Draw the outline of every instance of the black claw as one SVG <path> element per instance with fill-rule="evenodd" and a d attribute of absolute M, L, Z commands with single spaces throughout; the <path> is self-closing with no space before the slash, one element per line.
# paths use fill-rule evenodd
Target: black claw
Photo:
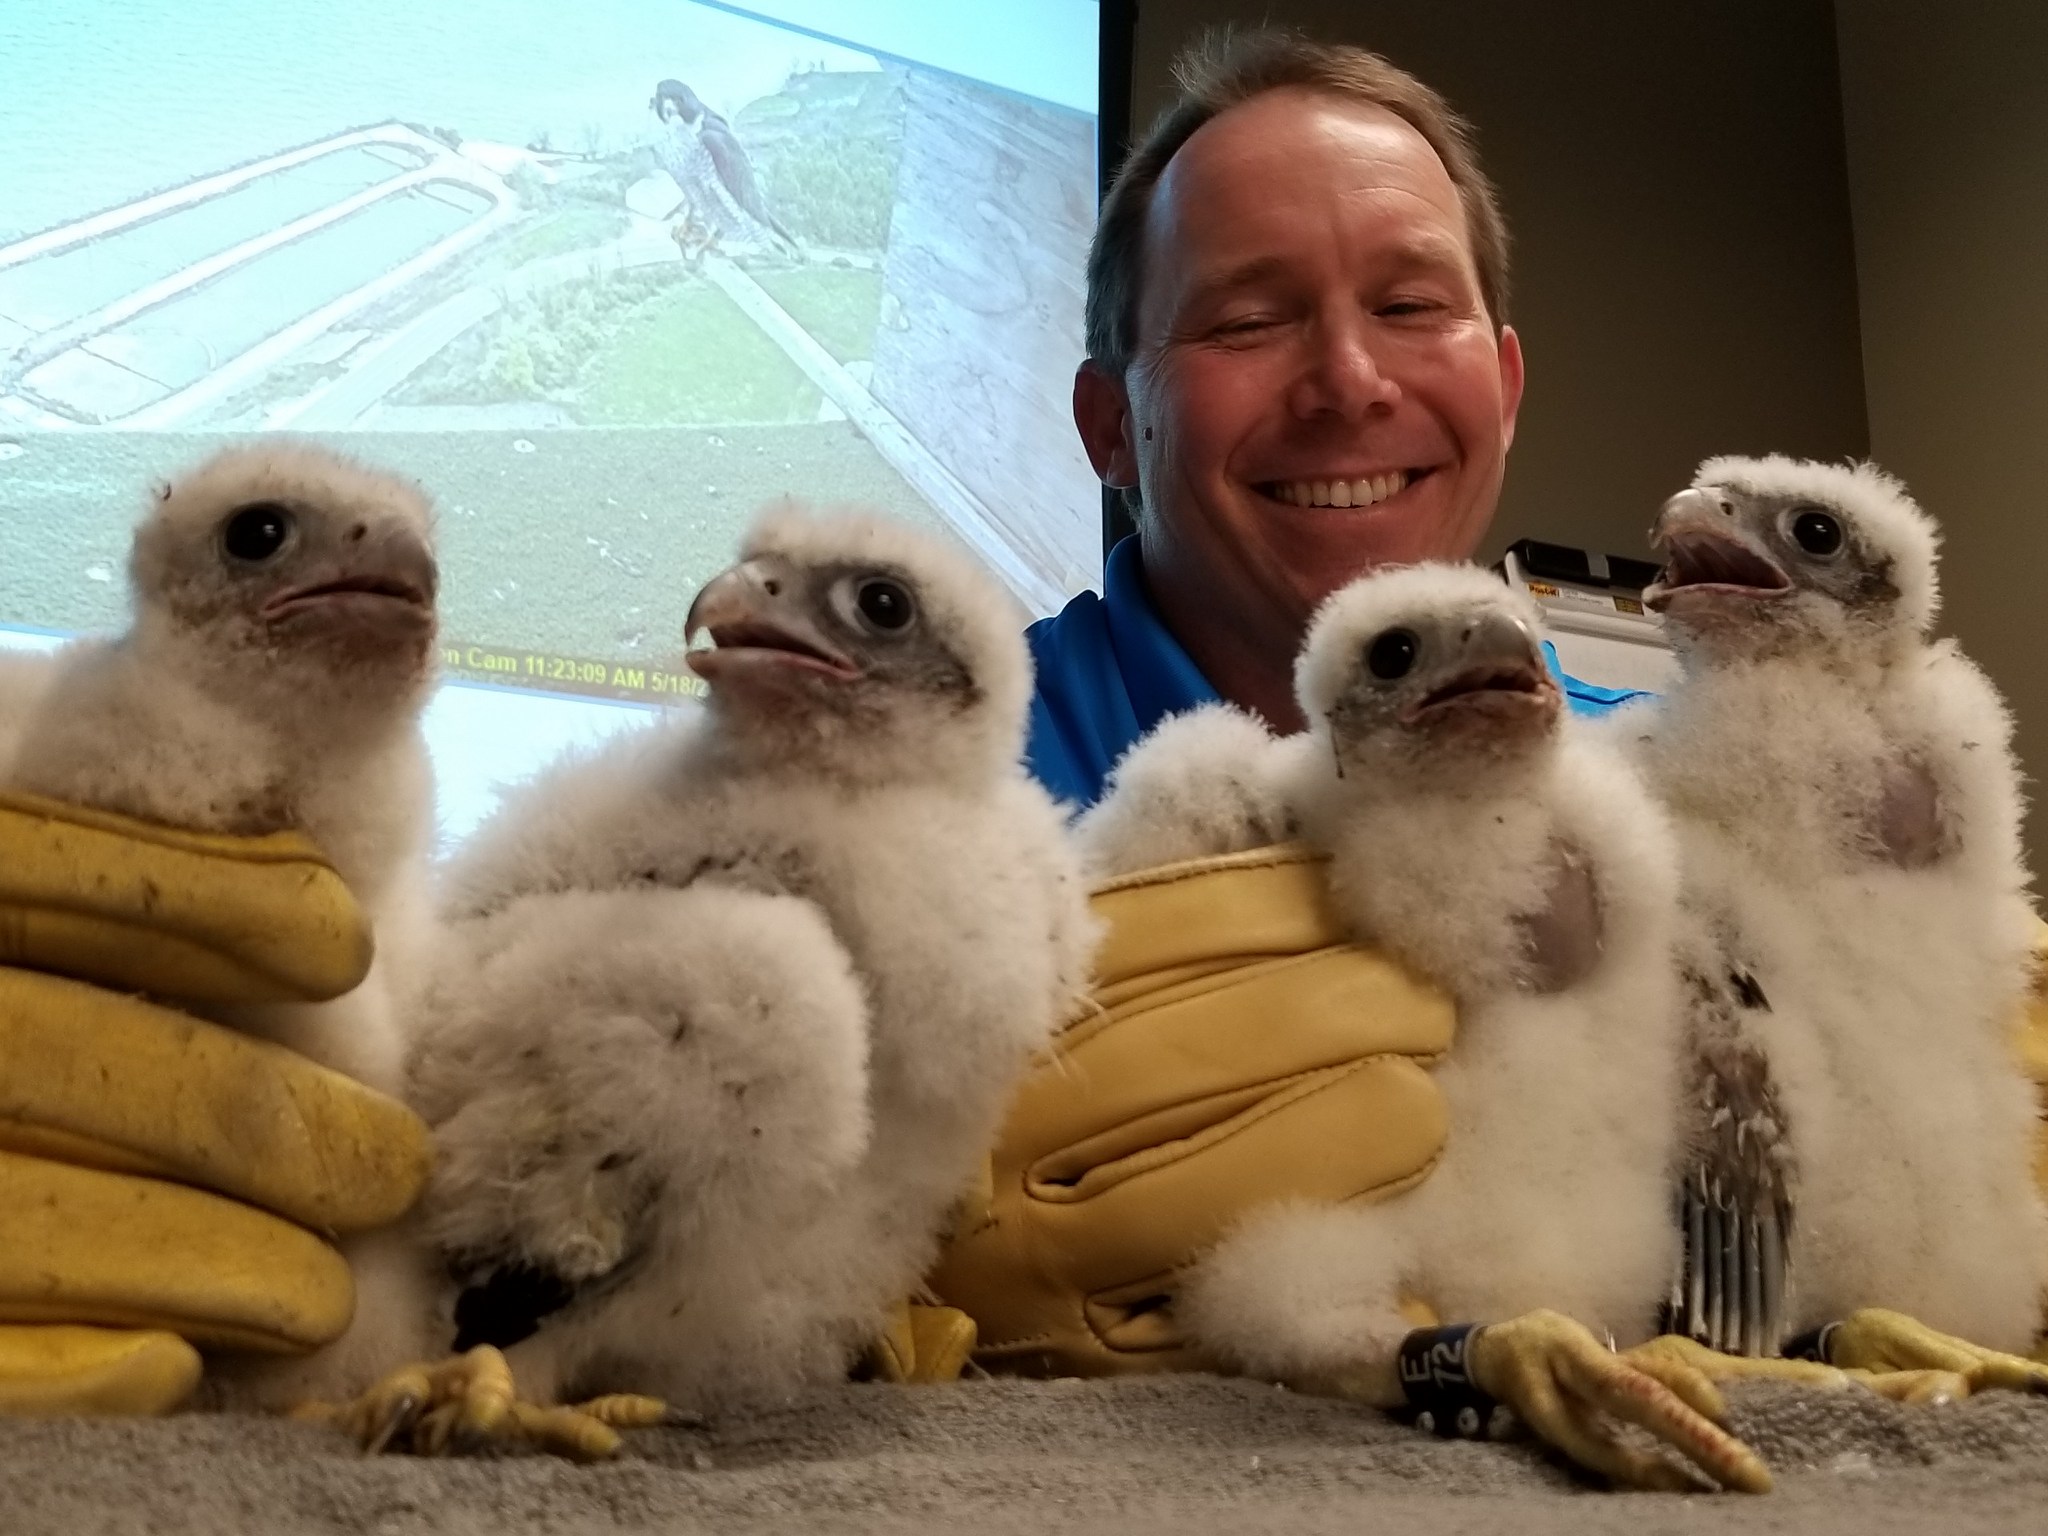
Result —
<path fill-rule="evenodd" d="M 367 1457 L 380 1455 L 403 1430 L 409 1430 L 420 1412 L 424 1400 L 415 1394 L 408 1393 L 399 1398 L 376 1433 L 364 1444 L 363 1454 Z"/>

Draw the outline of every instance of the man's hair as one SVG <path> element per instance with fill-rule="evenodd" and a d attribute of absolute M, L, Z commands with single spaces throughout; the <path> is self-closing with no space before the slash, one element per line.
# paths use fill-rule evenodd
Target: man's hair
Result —
<path fill-rule="evenodd" d="M 1120 378 L 1134 360 L 1148 212 L 1155 186 L 1175 153 L 1204 124 L 1228 109 L 1274 89 L 1297 87 L 1382 108 L 1411 125 L 1433 148 L 1458 192 L 1484 303 L 1496 328 L 1505 322 L 1508 293 L 1508 240 L 1494 190 L 1479 166 L 1468 126 L 1433 89 L 1378 55 L 1357 46 L 1320 43 L 1286 30 L 1264 29 L 1244 33 L 1212 32 L 1178 56 L 1172 69 L 1180 94 L 1158 117 L 1122 165 L 1102 206 L 1087 268 L 1085 327 L 1088 356 Z"/>

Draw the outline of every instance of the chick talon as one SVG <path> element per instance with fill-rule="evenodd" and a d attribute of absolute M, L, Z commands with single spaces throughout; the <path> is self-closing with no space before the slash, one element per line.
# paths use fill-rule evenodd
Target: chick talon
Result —
<path fill-rule="evenodd" d="M 692 1421 L 701 1425 L 702 1418 L 671 1409 L 662 1399 L 636 1394 L 621 1393 L 602 1396 L 574 1406 L 575 1410 L 610 1428 L 621 1429 L 683 1424 Z"/>
<path fill-rule="evenodd" d="M 411 1448 L 416 1455 L 439 1457 L 459 1448 L 458 1442 L 471 1438 L 462 1435 L 466 1404 L 460 1399 L 441 1403 L 421 1414 L 414 1426 L 411 1437 Z"/>
<path fill-rule="evenodd" d="M 358 1433 L 363 1455 L 367 1457 L 382 1454 L 401 1432 L 411 1425 L 419 1413 L 424 1400 L 420 1395 L 403 1391 L 387 1403 L 381 1418 L 365 1416 L 368 1421 Z"/>

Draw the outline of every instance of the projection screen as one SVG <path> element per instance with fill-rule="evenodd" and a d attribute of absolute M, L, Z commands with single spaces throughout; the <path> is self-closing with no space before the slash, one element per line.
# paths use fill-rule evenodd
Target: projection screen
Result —
<path fill-rule="evenodd" d="M 1049 612 L 1100 572 L 1101 501 L 1067 414 L 1097 182 L 1099 8 L 1093 0 L 796 0 L 748 5 L 642 0 L 365 0 L 316 7 L 283 0 L 73 0 L 0 9 L 0 136 L 10 147 L 0 200 L 0 645 L 41 646 L 125 623 L 124 560 L 149 484 L 224 443 L 271 431 L 310 435 L 418 478 L 439 501 L 445 682 L 428 715 L 448 839 L 474 827 L 502 784 L 691 690 L 679 624 L 692 590 L 726 561 L 749 513 L 775 495 L 860 500 L 957 533 L 1001 575 L 1030 614 Z"/>

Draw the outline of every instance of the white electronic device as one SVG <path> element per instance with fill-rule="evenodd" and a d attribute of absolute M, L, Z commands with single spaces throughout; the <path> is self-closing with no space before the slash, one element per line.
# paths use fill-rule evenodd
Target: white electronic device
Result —
<path fill-rule="evenodd" d="M 1545 638 L 1554 646 L 1560 666 L 1573 677 L 1607 688 L 1664 692 L 1676 677 L 1677 665 L 1658 617 L 1643 606 L 1642 591 L 1658 574 L 1656 564 L 1533 540 L 1522 540 L 1509 547 L 1500 566 L 1505 579 L 1534 598 L 1541 612 Z"/>

